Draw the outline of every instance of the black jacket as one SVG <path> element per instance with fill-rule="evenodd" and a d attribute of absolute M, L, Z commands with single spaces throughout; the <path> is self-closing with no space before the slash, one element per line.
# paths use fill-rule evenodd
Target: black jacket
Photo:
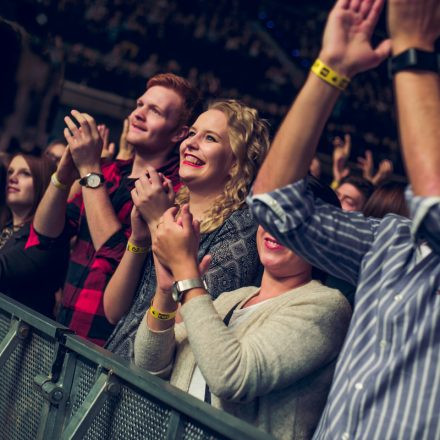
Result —
<path fill-rule="evenodd" d="M 53 318 L 52 312 L 54 304 L 54 292 L 63 285 L 68 261 L 68 250 L 65 246 L 46 248 L 42 246 L 35 246 L 24 249 L 30 232 L 30 224 L 26 224 L 18 231 L 14 233 L 0 251 L 0 291 L 5 294 L 49 317 Z"/>

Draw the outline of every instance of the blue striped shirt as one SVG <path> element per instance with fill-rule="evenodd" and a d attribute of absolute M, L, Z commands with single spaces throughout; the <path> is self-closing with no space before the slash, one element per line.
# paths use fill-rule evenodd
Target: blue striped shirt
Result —
<path fill-rule="evenodd" d="M 312 197 L 303 180 L 269 193 L 249 197 L 248 202 L 261 225 L 281 242 L 301 255 L 314 265 L 357 286 L 353 317 L 338 361 L 330 394 L 314 438 L 336 440 L 362 439 L 369 440 L 400 439 L 429 440 L 440 439 L 440 229 L 440 198 L 415 197 L 407 190 L 407 199 L 413 221 L 394 215 L 388 215 L 381 220 L 366 218 L 360 213 L 345 212 Z"/>

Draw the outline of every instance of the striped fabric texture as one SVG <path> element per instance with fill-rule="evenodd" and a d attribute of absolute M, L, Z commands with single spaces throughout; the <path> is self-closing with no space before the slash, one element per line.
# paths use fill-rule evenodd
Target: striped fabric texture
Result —
<path fill-rule="evenodd" d="M 366 218 L 360 213 L 344 212 L 317 199 L 306 189 L 306 181 L 302 180 L 272 192 L 248 198 L 248 202 L 261 225 L 281 242 L 301 255 L 314 265 L 357 286 L 353 316 L 347 336 L 338 361 L 332 386 L 324 412 L 314 436 L 315 439 L 413 440 L 427 440 L 440 439 L 440 231 L 440 198 L 414 197 L 408 189 L 407 198 L 413 221 L 394 215 L 388 215 L 382 220 Z"/>

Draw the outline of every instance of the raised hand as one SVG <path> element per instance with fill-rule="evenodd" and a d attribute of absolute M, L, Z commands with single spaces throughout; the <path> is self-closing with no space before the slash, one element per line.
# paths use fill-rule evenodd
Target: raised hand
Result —
<path fill-rule="evenodd" d="M 392 174 L 393 170 L 393 165 L 391 161 L 386 159 L 380 162 L 376 173 L 373 177 L 372 179 L 372 183 L 377 186 L 378 185 L 385 180 Z"/>
<path fill-rule="evenodd" d="M 388 28 L 392 43 L 393 54 L 397 54 L 409 48 L 416 48 L 433 51 L 435 41 L 440 35 L 440 2 L 437 0 L 388 0 Z"/>
<path fill-rule="evenodd" d="M 56 171 L 57 177 L 61 183 L 67 185 L 65 186 L 70 186 L 79 176 L 79 174 L 72 157 L 69 146 L 67 146 L 64 151 L 59 163 Z"/>
<path fill-rule="evenodd" d="M 379 164 L 377 172 L 374 175 L 374 162 L 372 153 L 369 149 L 365 153 L 365 157 L 358 157 L 358 165 L 362 172 L 363 177 L 374 185 L 376 186 L 378 185 L 392 174 L 393 169 L 393 165 L 391 161 L 386 159 L 381 161 Z"/>
<path fill-rule="evenodd" d="M 333 142 L 333 165 L 332 163 L 333 171 L 333 177 L 335 181 L 339 182 L 345 177 L 349 174 L 350 170 L 346 165 L 350 154 L 351 148 L 351 138 L 350 134 L 344 134 L 344 141 L 339 137 L 334 138 Z"/>
<path fill-rule="evenodd" d="M 201 262 L 197 265 L 197 254 L 200 235 L 198 222 L 193 220 L 188 205 L 184 205 L 178 220 L 174 219 L 178 208 L 170 208 L 163 216 L 158 226 L 158 231 L 153 240 L 153 249 L 154 265 L 156 273 L 157 287 L 152 304 L 156 309 L 167 312 L 176 310 L 176 304 L 172 297 L 172 287 L 175 280 L 180 280 L 204 275 L 208 269 L 212 259 L 210 255 L 205 255 Z M 147 315 L 148 325 L 152 330 L 164 330 L 175 324 L 172 320 L 162 321 L 154 319 Z M 177 313 L 176 322 L 180 322 L 180 317 Z"/>
<path fill-rule="evenodd" d="M 384 0 L 338 0 L 330 14 L 324 32 L 322 49 L 319 57 L 337 72 L 350 78 L 358 73 L 377 66 L 389 55 L 391 48 L 390 40 L 384 40 L 374 49 L 371 44 L 371 37 L 383 7 Z"/>
<path fill-rule="evenodd" d="M 172 273 L 165 265 L 161 263 L 159 259 L 154 254 L 154 262 L 156 275 L 157 285 L 161 290 L 163 292 L 171 293 L 172 287 L 175 280 Z M 199 265 L 199 273 L 201 277 L 207 272 L 212 261 L 212 257 L 209 255 L 205 255 L 202 259 Z"/>
<path fill-rule="evenodd" d="M 174 207 L 167 210 L 158 224 L 157 229 L 153 239 L 153 251 L 158 260 L 170 270 L 175 275 L 181 269 L 191 265 L 197 265 L 197 255 L 199 244 L 200 235 L 199 222 L 192 217 L 188 205 L 184 205 L 181 210 L 181 214 L 179 219 L 174 219 L 178 209 Z"/>
<path fill-rule="evenodd" d="M 115 145 L 113 142 L 109 142 L 109 131 L 108 127 L 104 124 L 99 124 L 97 127 L 99 133 L 101 137 L 103 144 L 101 155 L 101 158 L 105 160 L 112 160 L 114 156 L 115 152 Z"/>
<path fill-rule="evenodd" d="M 127 160 L 131 159 L 134 155 L 134 149 L 133 145 L 128 142 L 127 141 L 127 135 L 129 127 L 129 120 L 127 117 L 125 120 L 124 118 L 123 128 L 120 139 L 119 147 L 119 151 L 116 158 L 118 160 Z"/>
<path fill-rule="evenodd" d="M 131 236 L 129 241 L 134 244 L 142 247 L 146 245 L 150 237 L 148 225 L 144 220 L 134 204 L 131 213 Z"/>
<path fill-rule="evenodd" d="M 73 161 L 81 176 L 83 176 L 90 172 L 100 172 L 100 159 L 103 143 L 102 139 L 97 128 L 95 120 L 89 115 L 85 113 L 81 113 L 73 109 L 71 113 L 75 121 L 67 115 L 64 119 L 67 126 L 64 130 L 64 135 L 69 146 Z"/>
<path fill-rule="evenodd" d="M 357 158 L 358 166 L 362 171 L 362 174 L 363 178 L 371 182 L 373 181 L 374 173 L 373 175 L 374 169 L 374 164 L 372 152 L 370 150 L 366 150 L 365 153 L 365 157 L 361 156 Z"/>
<path fill-rule="evenodd" d="M 175 196 L 171 181 L 160 174 L 152 167 L 147 166 L 146 172 L 149 176 L 145 175 L 136 180 L 135 187 L 131 192 L 131 194 L 134 204 L 149 227 L 151 232 L 154 233 L 160 218 L 167 209 L 173 206 Z"/>

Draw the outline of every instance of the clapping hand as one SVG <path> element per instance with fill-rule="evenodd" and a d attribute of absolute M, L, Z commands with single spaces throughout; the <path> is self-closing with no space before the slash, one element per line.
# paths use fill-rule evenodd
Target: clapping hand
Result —
<path fill-rule="evenodd" d="M 79 174 L 72 157 L 69 145 L 65 149 L 63 154 L 57 167 L 56 175 L 60 182 L 68 187 L 70 187 L 73 183 L 79 176 Z"/>
<path fill-rule="evenodd" d="M 144 220 L 138 209 L 134 204 L 131 213 L 131 236 L 129 241 L 136 245 L 143 247 L 146 246 L 147 242 L 150 237 L 148 225 Z"/>
<path fill-rule="evenodd" d="M 131 192 L 131 194 L 134 204 L 151 230 L 153 234 L 160 218 L 167 209 L 173 206 L 175 195 L 171 181 L 163 175 L 158 173 L 153 167 L 147 166 L 145 175 L 136 180 L 135 187 Z"/>
<path fill-rule="evenodd" d="M 73 161 L 81 176 L 83 176 L 91 172 L 100 172 L 100 158 L 103 145 L 103 141 L 99 133 L 95 120 L 89 115 L 85 113 L 81 113 L 73 109 L 71 113 L 73 118 L 66 116 L 64 120 L 67 126 L 64 130 L 64 135 L 68 143 Z"/>
<path fill-rule="evenodd" d="M 157 259 L 165 266 L 176 276 L 183 267 L 184 272 L 188 267 L 197 267 L 197 257 L 200 235 L 200 226 L 198 221 L 193 218 L 188 205 L 183 205 L 179 219 L 174 219 L 178 209 L 174 207 L 166 211 L 158 224 L 156 232 L 153 239 L 153 251 Z"/>
<path fill-rule="evenodd" d="M 118 160 L 128 160 L 132 158 L 134 154 L 134 149 L 133 145 L 128 142 L 127 139 L 127 135 L 129 128 L 129 120 L 127 117 L 125 120 L 124 118 L 123 128 L 120 139 L 119 147 L 119 151 L 116 158 Z"/>
<path fill-rule="evenodd" d="M 103 144 L 101 155 L 102 159 L 111 161 L 113 159 L 115 152 L 115 145 L 113 142 L 109 142 L 109 131 L 108 127 L 104 124 L 101 124 L 97 126 L 98 131 L 101 137 Z"/>

